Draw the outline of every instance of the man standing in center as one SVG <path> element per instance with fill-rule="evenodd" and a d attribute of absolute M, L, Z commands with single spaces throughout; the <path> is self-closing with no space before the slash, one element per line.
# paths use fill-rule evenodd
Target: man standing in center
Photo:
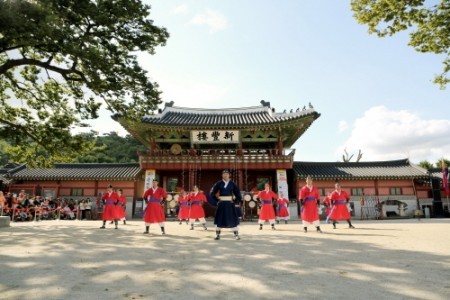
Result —
<path fill-rule="evenodd" d="M 320 205 L 320 196 L 317 188 L 313 186 L 311 177 L 307 175 L 306 181 L 306 185 L 300 189 L 299 194 L 299 204 L 301 208 L 300 211 L 302 221 L 304 228 L 304 232 L 307 233 L 307 227 L 310 223 L 316 227 L 317 232 L 322 232 L 320 228 L 318 209 Z"/>
<path fill-rule="evenodd" d="M 143 199 L 147 204 L 146 208 L 144 212 L 145 230 L 144 234 L 149 234 L 149 230 L 150 224 L 154 223 L 158 223 L 161 229 L 161 233 L 165 236 L 165 228 L 164 230 L 165 222 L 165 215 L 163 209 L 161 205 L 162 201 L 166 199 L 168 195 L 164 189 L 158 186 L 158 180 L 154 179 L 152 183 L 152 187 L 145 191 L 143 195 Z"/>
<path fill-rule="evenodd" d="M 217 208 L 214 221 L 216 228 L 216 234 L 215 241 L 220 239 L 221 228 L 232 228 L 236 240 L 240 239 L 238 232 L 239 217 L 234 204 L 240 204 L 242 201 L 240 190 L 237 184 L 230 179 L 230 171 L 225 169 L 222 173 L 222 180 L 215 183 L 211 190 L 210 195 L 217 203 Z"/>

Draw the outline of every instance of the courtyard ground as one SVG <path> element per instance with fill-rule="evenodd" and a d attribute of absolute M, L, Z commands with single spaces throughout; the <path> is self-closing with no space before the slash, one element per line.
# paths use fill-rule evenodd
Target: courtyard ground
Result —
<path fill-rule="evenodd" d="M 323 234 L 317 233 L 312 226 L 305 235 L 299 220 L 277 225 L 277 231 L 271 230 L 269 224 L 259 231 L 256 222 L 244 222 L 240 227 L 241 241 L 236 241 L 228 230 L 223 230 L 221 241 L 214 241 L 215 234 L 210 219 L 208 231 L 204 231 L 198 223 L 192 232 L 187 225 L 172 221 L 166 223 L 167 236 L 161 236 L 158 226 L 151 226 L 149 235 L 143 235 L 143 221 L 133 220 L 115 230 L 109 223 L 106 230 L 99 229 L 101 221 L 49 221 L 22 223 L 11 223 L 11 227 L 0 228 L 0 299 L 437 299 L 450 299 L 450 219 L 407 219 L 399 220 L 353 221 L 356 229 L 348 229 L 346 222 L 340 222 L 334 231 L 331 224 L 322 224 Z"/>

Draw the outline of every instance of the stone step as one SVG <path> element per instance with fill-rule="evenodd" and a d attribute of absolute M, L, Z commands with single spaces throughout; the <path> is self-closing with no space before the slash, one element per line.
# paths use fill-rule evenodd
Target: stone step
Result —
<path fill-rule="evenodd" d="M 8 216 L 0 216 L 0 227 L 9 227 L 10 225 L 10 217 Z"/>

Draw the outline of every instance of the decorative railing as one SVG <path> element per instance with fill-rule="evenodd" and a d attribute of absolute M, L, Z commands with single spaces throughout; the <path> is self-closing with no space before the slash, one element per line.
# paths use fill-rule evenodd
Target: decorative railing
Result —
<path fill-rule="evenodd" d="M 161 150 L 147 150 L 146 152 L 138 151 L 138 156 L 157 157 L 165 157 L 172 156 L 170 157 L 183 156 L 222 156 L 220 157 L 229 156 L 234 156 L 232 157 L 241 156 L 245 157 L 254 156 L 264 157 L 275 156 L 291 156 L 293 157 L 295 153 L 295 149 L 283 149 L 281 152 L 276 149 L 210 149 L 182 149 L 178 150 L 168 149 Z"/>
<path fill-rule="evenodd" d="M 184 150 L 180 149 L 179 151 L 163 150 L 158 150 L 142 152 L 138 152 L 141 163 L 199 163 L 203 164 L 214 163 L 264 163 L 287 164 L 291 165 L 293 163 L 295 151 L 294 149 L 289 149 L 283 150 L 281 153 L 276 149 L 203 149 L 199 150 L 195 149 Z"/>

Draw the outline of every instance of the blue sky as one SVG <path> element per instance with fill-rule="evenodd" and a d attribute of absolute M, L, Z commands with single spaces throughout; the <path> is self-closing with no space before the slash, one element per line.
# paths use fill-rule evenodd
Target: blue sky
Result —
<path fill-rule="evenodd" d="M 184 1 L 158 0 L 145 2 L 151 5 L 151 18 L 155 24 L 166 28 L 171 35 L 166 46 L 157 48 L 155 55 L 139 54 L 140 63 L 148 70 L 150 77 L 160 85 L 163 101 L 174 101 L 176 106 L 210 108 L 233 108 L 259 105 L 262 99 L 269 101 L 278 112 L 302 107 L 310 102 L 321 116 L 295 144 L 297 161 L 340 161 L 346 147 L 348 154 L 356 154 L 360 148 L 363 154 L 362 161 L 386 160 L 409 158 L 415 163 L 425 159 L 434 162 L 443 157 L 450 159 L 450 122 L 448 104 L 450 86 L 444 91 L 430 81 L 442 70 L 441 56 L 419 53 L 407 45 L 409 36 L 405 33 L 382 39 L 367 33 L 367 26 L 359 25 L 352 16 L 349 1 L 324 0 L 320 1 L 230 0 L 200 0 Z M 93 129 L 103 132 L 114 130 L 124 133 L 120 125 L 104 121 L 110 117 L 105 113 Z"/>

